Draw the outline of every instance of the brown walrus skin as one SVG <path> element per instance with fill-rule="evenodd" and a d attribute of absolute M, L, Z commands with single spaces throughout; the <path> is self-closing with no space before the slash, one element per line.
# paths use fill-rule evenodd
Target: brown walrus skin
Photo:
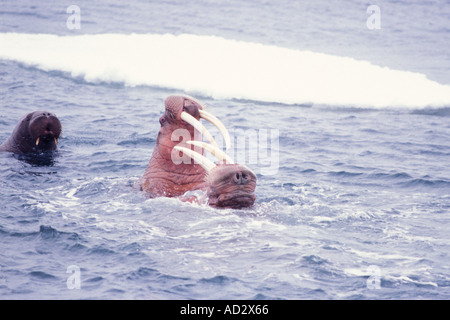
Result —
<path fill-rule="evenodd" d="M 202 118 L 211 122 L 219 128 L 224 136 L 229 135 L 222 123 L 216 118 L 204 110 L 204 106 L 194 98 L 186 96 L 170 96 L 165 101 L 165 113 L 160 119 L 161 127 L 158 134 L 155 147 L 147 169 L 139 181 L 140 188 L 147 193 L 149 197 L 178 197 L 182 200 L 192 201 L 183 195 L 189 191 L 201 190 L 206 191 L 209 205 L 222 208 L 242 208 L 252 206 L 255 200 L 256 175 L 244 165 L 234 164 L 230 158 L 222 154 L 221 150 L 215 150 L 213 154 L 221 160 L 217 165 L 206 159 L 195 160 L 193 164 L 190 159 L 203 155 L 203 149 L 210 151 L 211 145 L 206 146 L 196 138 L 194 126 Z M 192 144 L 202 144 L 201 150 L 197 153 L 191 150 Z M 173 161 L 181 155 L 189 157 L 189 161 Z M 182 135 L 181 141 L 176 133 L 181 131 Z M 211 137 L 210 141 L 216 146 L 215 140 Z M 204 135 L 209 134 L 208 132 L 203 132 Z M 188 141 L 183 141 L 187 137 Z"/>
<path fill-rule="evenodd" d="M 44 153 L 53 151 L 57 149 L 58 140 L 61 134 L 62 128 L 60 120 L 52 113 L 45 111 L 36 111 L 25 115 L 16 126 L 10 137 L 0 146 L 0 151 L 9 152 L 20 155 L 24 155 L 34 153 Z"/>

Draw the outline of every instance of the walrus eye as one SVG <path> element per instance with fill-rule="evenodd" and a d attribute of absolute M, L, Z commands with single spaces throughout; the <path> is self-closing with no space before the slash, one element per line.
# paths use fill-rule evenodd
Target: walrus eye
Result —
<path fill-rule="evenodd" d="M 161 126 L 163 126 L 166 122 L 167 121 L 165 117 L 163 115 L 159 120 Z"/>

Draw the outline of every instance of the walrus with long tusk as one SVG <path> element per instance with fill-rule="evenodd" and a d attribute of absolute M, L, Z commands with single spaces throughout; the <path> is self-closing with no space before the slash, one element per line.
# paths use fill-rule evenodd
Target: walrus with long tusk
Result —
<path fill-rule="evenodd" d="M 52 113 L 45 111 L 36 111 L 25 115 L 16 126 L 10 137 L 0 146 L 0 151 L 9 152 L 21 155 L 33 153 L 41 153 L 50 152 L 56 150 L 59 138 L 62 130 L 62 126 L 60 120 Z"/>
<path fill-rule="evenodd" d="M 252 206 L 255 200 L 256 176 L 250 169 L 243 165 L 237 164 L 223 151 L 219 149 L 214 139 L 205 127 L 201 124 L 200 119 L 207 120 L 216 126 L 223 135 L 227 148 L 230 144 L 230 137 L 226 128 L 217 118 L 205 110 L 205 106 L 191 96 L 169 96 L 165 101 L 165 111 L 160 120 L 161 127 L 158 134 L 155 147 L 147 169 L 139 181 L 140 187 L 151 197 L 182 197 L 187 191 L 202 190 L 206 191 L 209 206 L 225 208 L 240 208 Z M 219 159 L 219 163 L 215 164 L 202 154 L 205 149 Z M 195 131 L 197 130 L 212 143 L 201 142 Z M 180 162 L 181 154 L 184 160 Z"/>

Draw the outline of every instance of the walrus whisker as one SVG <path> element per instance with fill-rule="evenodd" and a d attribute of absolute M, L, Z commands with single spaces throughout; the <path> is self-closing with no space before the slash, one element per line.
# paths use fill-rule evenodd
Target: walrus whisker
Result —
<path fill-rule="evenodd" d="M 183 147 L 179 146 L 175 146 L 174 149 L 181 151 L 186 155 L 193 159 L 196 163 L 200 165 L 209 173 L 216 165 L 211 161 L 202 155 L 190 149 Z"/>
<path fill-rule="evenodd" d="M 187 141 L 188 144 L 190 144 L 201 147 L 206 150 L 210 152 L 213 155 L 219 160 L 224 161 L 228 164 L 234 164 L 234 162 L 225 152 L 214 146 L 205 142 L 201 141 Z"/>
<path fill-rule="evenodd" d="M 218 146 L 214 139 L 207 129 L 194 117 L 188 113 L 183 111 L 181 114 L 181 119 L 190 124 L 196 129 L 204 135 L 205 135 L 208 140 L 215 146 L 218 147 Z"/>
<path fill-rule="evenodd" d="M 222 134 L 225 140 L 226 147 L 227 151 L 230 147 L 231 143 L 231 139 L 227 129 L 219 119 L 210 113 L 204 110 L 199 110 L 200 116 L 200 118 L 202 118 L 208 121 L 216 126 Z"/>

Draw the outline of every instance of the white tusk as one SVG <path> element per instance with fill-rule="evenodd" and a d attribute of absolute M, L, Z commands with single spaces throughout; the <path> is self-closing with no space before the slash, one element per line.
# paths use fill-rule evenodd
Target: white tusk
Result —
<path fill-rule="evenodd" d="M 40 140 L 39 136 L 36 141 L 36 146 L 38 146 L 40 141 Z"/>
<path fill-rule="evenodd" d="M 200 114 L 200 117 L 210 122 L 216 126 L 222 134 L 225 140 L 226 147 L 227 151 L 230 148 L 231 142 L 230 136 L 227 129 L 219 119 L 210 113 L 204 110 L 199 110 Z"/>
<path fill-rule="evenodd" d="M 208 151 L 220 160 L 224 161 L 228 164 L 234 164 L 234 162 L 225 152 L 214 146 L 205 142 L 201 141 L 197 141 L 193 140 L 195 141 L 187 141 L 188 144 L 190 144 L 201 147 L 206 150 Z"/>
<path fill-rule="evenodd" d="M 227 151 L 230 148 L 231 144 L 231 139 L 227 129 L 219 119 L 210 113 L 206 111 L 205 112 L 206 106 L 207 105 L 205 105 L 195 98 L 188 95 L 183 94 L 179 96 L 181 96 L 187 99 L 191 100 L 201 106 L 204 109 L 199 109 L 200 115 L 200 117 L 210 122 L 216 126 L 222 134 L 224 137 Z"/>
<path fill-rule="evenodd" d="M 208 172 L 210 172 L 216 165 L 211 161 L 202 155 L 190 149 L 183 147 L 179 146 L 175 146 L 174 149 L 181 151 L 186 155 L 193 159 L 194 159 L 195 163 L 199 164 L 200 165 Z"/>
<path fill-rule="evenodd" d="M 196 118 L 192 116 L 188 113 L 183 111 L 181 114 L 181 119 L 192 125 L 192 126 L 204 135 L 205 135 L 208 140 L 214 145 L 217 147 L 217 144 L 214 139 L 209 132 Z"/>

